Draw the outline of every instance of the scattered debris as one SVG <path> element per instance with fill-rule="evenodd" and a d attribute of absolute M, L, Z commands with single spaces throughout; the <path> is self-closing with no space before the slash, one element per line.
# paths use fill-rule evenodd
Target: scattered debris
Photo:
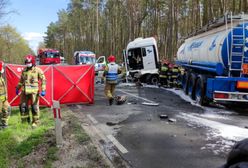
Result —
<path fill-rule="evenodd" d="M 168 119 L 168 116 L 164 114 L 162 114 L 158 117 L 160 117 L 160 119 Z"/>
<path fill-rule="evenodd" d="M 158 106 L 159 104 L 160 103 L 156 103 L 146 102 L 141 103 L 144 105 L 153 106 Z"/>
<path fill-rule="evenodd" d="M 170 122 L 176 122 L 176 119 L 170 118 L 167 120 Z"/>
<path fill-rule="evenodd" d="M 118 123 L 111 122 L 107 122 L 106 125 L 111 126 L 117 125 Z"/>
<path fill-rule="evenodd" d="M 127 96 L 125 95 L 121 95 L 123 96 L 116 96 L 115 99 L 117 105 L 121 105 L 125 103 L 127 99 Z"/>

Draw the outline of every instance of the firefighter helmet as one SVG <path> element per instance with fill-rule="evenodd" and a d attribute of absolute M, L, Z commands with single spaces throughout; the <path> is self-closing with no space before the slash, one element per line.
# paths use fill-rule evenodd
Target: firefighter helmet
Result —
<path fill-rule="evenodd" d="M 30 54 L 28 55 L 26 55 L 25 58 L 25 64 L 29 66 L 35 66 L 35 56 Z"/>
<path fill-rule="evenodd" d="M 115 62 L 115 56 L 111 55 L 108 57 L 108 62 Z"/>
<path fill-rule="evenodd" d="M 4 62 L 2 61 L 0 61 L 0 73 L 3 73 L 4 71 Z"/>

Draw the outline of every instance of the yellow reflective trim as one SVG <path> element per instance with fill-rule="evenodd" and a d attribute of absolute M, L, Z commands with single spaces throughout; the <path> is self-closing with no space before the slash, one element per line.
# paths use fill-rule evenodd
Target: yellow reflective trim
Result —
<path fill-rule="evenodd" d="M 23 115 L 22 114 L 21 119 L 25 119 L 30 117 L 29 116 Z"/>

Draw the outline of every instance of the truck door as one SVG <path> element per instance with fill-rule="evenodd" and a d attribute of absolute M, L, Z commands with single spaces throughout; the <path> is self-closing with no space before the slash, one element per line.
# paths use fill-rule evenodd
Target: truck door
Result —
<path fill-rule="evenodd" d="M 142 49 L 143 65 L 145 70 L 152 69 L 156 69 L 155 56 L 154 47 L 152 46 L 147 46 L 149 47 L 142 48 Z"/>

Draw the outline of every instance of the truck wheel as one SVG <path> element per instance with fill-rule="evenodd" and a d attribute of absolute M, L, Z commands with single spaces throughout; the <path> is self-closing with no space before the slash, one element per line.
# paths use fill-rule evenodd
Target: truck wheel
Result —
<path fill-rule="evenodd" d="M 204 106 L 208 105 L 208 102 L 206 98 L 206 77 L 202 75 L 199 75 L 196 82 L 196 87 L 195 92 L 196 100 L 199 105 Z"/>
<path fill-rule="evenodd" d="M 159 80 L 158 76 L 154 75 L 153 74 L 150 78 L 150 80 L 149 80 L 152 85 L 158 85 L 159 81 Z"/>
<path fill-rule="evenodd" d="M 193 73 L 191 73 L 189 78 L 188 93 L 192 100 L 195 100 L 196 96 L 195 98 L 195 91 L 196 79 L 196 75 Z"/>
<path fill-rule="evenodd" d="M 145 77 L 145 82 L 148 84 L 157 85 L 159 82 L 159 77 L 156 75 L 152 75 L 150 74 Z"/>
<path fill-rule="evenodd" d="M 181 79 L 182 79 L 182 83 L 181 81 L 182 84 L 182 87 L 185 94 L 188 95 L 188 90 L 189 78 L 190 74 L 191 73 L 188 72 L 184 73 Z"/>

